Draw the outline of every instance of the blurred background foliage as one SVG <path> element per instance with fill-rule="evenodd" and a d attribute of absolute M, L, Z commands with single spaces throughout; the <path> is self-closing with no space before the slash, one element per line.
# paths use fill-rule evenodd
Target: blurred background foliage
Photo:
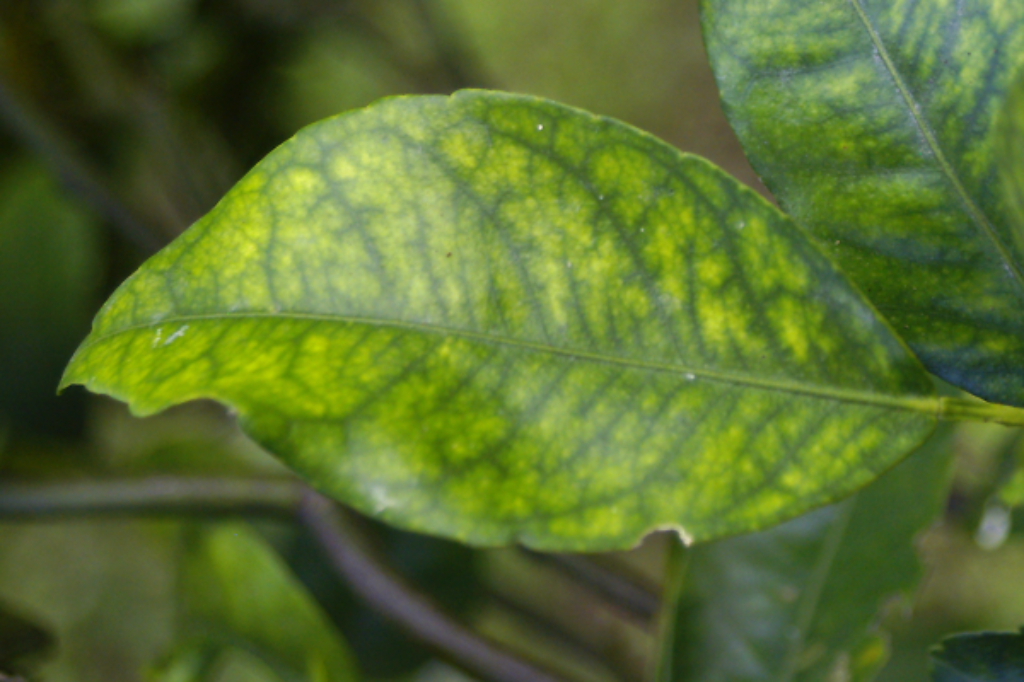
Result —
<path fill-rule="evenodd" d="M 243 438 L 217 406 L 197 403 L 148 420 L 132 420 L 121 405 L 75 390 L 54 396 L 60 374 L 101 301 L 147 256 L 203 214 L 254 163 L 304 125 L 390 94 L 447 92 L 464 87 L 496 88 L 545 96 L 625 120 L 691 152 L 702 154 L 762 191 L 722 116 L 700 37 L 695 0 L 3 0 L 0 4 L 0 481 L 82 480 L 161 473 L 282 474 L 280 467 Z M 0 670 L 16 671 L 41 661 L 39 680 L 116 682 L 142 680 L 174 643 L 178 552 L 186 521 L 122 519 L 0 522 Z M 663 548 L 656 537 L 632 553 L 597 557 L 544 557 L 516 550 L 478 551 L 385 529 L 366 520 L 364 529 L 401 573 L 469 623 L 584 680 L 641 680 L 650 645 Z M 1024 620 L 1024 467 L 1024 442 L 1015 430 L 967 425 L 953 439 L 959 467 L 945 516 L 919 543 L 930 571 L 914 604 L 896 603 L 884 617 L 895 647 L 884 680 L 924 680 L 927 648 L 949 632 L 987 628 L 1016 629 Z M 348 640 L 367 679 L 451 679 L 456 674 L 365 609 L 313 551 L 309 539 L 284 523 L 259 526 Z M 274 679 L 242 654 L 223 668 L 221 679 Z"/>

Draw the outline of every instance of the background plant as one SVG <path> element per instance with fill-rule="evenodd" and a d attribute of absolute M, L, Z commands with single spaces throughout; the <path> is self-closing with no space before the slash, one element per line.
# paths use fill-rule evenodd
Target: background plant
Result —
<path fill-rule="evenodd" d="M 725 131 L 724 123 L 701 120 L 715 100 L 695 30 L 693 8 L 645 3 L 515 11 L 520 21 L 552 25 L 564 11 L 564 22 L 548 43 L 538 40 L 536 27 L 510 32 L 509 9 L 481 4 L 282 5 L 270 13 L 262 6 L 112 3 L 5 6 L 3 41 L 8 61 L 7 121 L 19 144 L 28 143 L 122 235 L 106 238 L 83 210 L 60 199 L 52 178 L 26 160 L 11 161 L 4 250 L 9 276 L 10 380 L 5 478 L 38 481 L 82 476 L 203 472 L 221 477 L 278 471 L 238 441 L 213 408 L 181 411 L 138 428 L 109 403 L 92 403 L 88 412 L 49 397 L 57 375 L 92 314 L 89 282 L 118 282 L 138 263 L 140 252 L 161 242 L 206 210 L 246 168 L 300 125 L 390 92 L 449 90 L 462 84 L 528 90 L 626 119 L 687 149 L 706 154 L 747 180 L 752 174 L 707 131 Z M 52 622 L 62 643 L 52 676 L 73 669 L 73 679 L 130 674 L 169 648 L 168 586 L 179 536 L 176 527 L 77 522 L 72 527 L 11 526 L 3 573 L 7 600 Z M 908 648 L 896 647 L 896 666 L 952 628 L 1018 625 L 1012 581 L 990 604 L 975 592 L 958 602 L 956 586 L 981 565 L 987 589 L 998 590 L 998 565 L 1013 566 L 1015 541 L 1004 537 L 1012 497 L 992 497 L 1012 471 L 1017 446 L 1010 432 L 967 427 L 952 437 L 964 461 L 943 529 L 931 535 L 931 549 L 940 555 L 931 606 L 923 606 L 923 630 L 907 630 Z M 543 628 L 527 627 L 553 590 L 544 584 L 508 599 L 532 569 L 512 552 L 475 552 L 398 535 L 389 541 L 394 556 L 412 564 L 419 580 L 436 580 L 432 592 L 443 597 L 452 581 L 464 588 L 467 575 L 483 576 L 480 588 L 452 590 L 449 605 L 536 654 L 538 631 L 552 633 L 550 612 Z M 809 582 L 770 565 L 757 548 L 786 546 L 815 555 L 820 529 L 838 523 L 878 528 L 860 499 L 774 531 L 781 539 L 720 543 L 692 560 L 742 568 L 744 552 L 764 588 L 751 589 L 751 599 L 774 593 L 778 601 L 771 614 L 786 621 L 785 604 L 802 603 L 785 588 Z M 585 661 L 586 674 L 639 675 L 638 658 L 649 640 L 615 617 L 576 616 L 556 625 L 555 661 Z M 307 542 L 272 524 L 268 531 L 321 600 L 338 600 L 330 611 L 349 635 L 370 676 L 407 673 L 419 663 L 415 656 L 404 664 L 354 637 L 372 632 L 323 569 L 323 559 L 301 561 Z M 864 642 L 836 639 L 835 654 L 858 653 L 867 665 L 880 660 L 874 637 Z M 626 560 L 637 570 L 661 574 L 657 540 Z M 208 513 L 233 501 L 255 507 L 254 498 L 216 490 L 199 505 Z M 650 622 L 650 596 L 642 590 L 617 608 Z M 694 612 L 713 607 L 722 587 L 697 582 Z M 47 498 L 36 488 L 25 499 L 5 490 L 5 500 L 54 507 L 70 498 Z M 909 565 L 886 572 L 898 590 L 913 582 L 912 555 Z M 573 26 L 598 44 L 579 47 L 579 64 L 571 58 Z M 969 538 L 977 527 L 983 543 L 1002 547 L 990 556 L 972 550 Z M 289 503 L 288 489 L 256 499 L 264 508 Z M 531 61 L 545 43 L 552 54 L 527 82 Z M 592 613 L 602 602 L 581 598 L 568 613 Z M 168 666 L 204 660 L 187 647 Z M 91 483 L 68 490 L 95 506 Z M 842 577 L 830 573 L 840 597 L 854 602 Z M 116 596 L 151 607 L 127 612 Z M 323 87 L 323 74 L 346 79 L 337 87 Z M 579 650 L 599 648 L 600 667 Z M 43 59 L 54 44 L 68 56 Z M 324 102 L 325 92 L 352 98 Z M 86 105 L 68 106 L 68 91 Z M 684 665 L 711 665 L 711 656 Z M 26 116 L 29 101 L 41 110 Z M 46 555 L 62 557 L 47 568 Z M 821 579 L 825 596 L 833 581 Z"/>

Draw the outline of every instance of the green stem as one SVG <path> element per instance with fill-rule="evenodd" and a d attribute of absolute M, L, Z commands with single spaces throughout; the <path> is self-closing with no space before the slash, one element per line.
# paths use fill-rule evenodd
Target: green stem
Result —
<path fill-rule="evenodd" d="M 1013 427 L 1024 427 L 1024 409 L 977 400 L 954 398 L 937 398 L 937 417 L 942 420 L 949 421 L 977 421 L 990 422 Z"/>
<path fill-rule="evenodd" d="M 677 612 L 684 588 L 686 571 L 689 563 L 690 551 L 679 536 L 672 533 L 669 538 L 668 554 L 666 560 L 665 585 L 655 650 L 649 678 L 650 682 L 672 682 L 674 676 L 674 654 L 677 646 L 676 635 Z"/>
<path fill-rule="evenodd" d="M 556 554 L 543 553 L 523 548 L 519 548 L 525 555 L 538 562 L 550 565 L 567 575 L 571 579 L 588 589 L 596 596 L 629 617 L 640 627 L 648 629 L 660 606 L 659 598 L 651 591 L 638 584 L 639 580 L 624 576 L 613 570 L 598 564 L 588 557 L 580 555 Z"/>

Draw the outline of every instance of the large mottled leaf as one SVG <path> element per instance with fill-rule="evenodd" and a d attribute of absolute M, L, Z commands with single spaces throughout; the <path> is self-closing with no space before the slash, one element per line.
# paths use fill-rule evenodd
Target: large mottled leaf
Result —
<path fill-rule="evenodd" d="M 984 632 L 953 636 L 945 640 L 932 655 L 933 678 L 934 682 L 1024 682 L 1024 629 L 1020 634 Z"/>
<path fill-rule="evenodd" d="M 1024 3 L 1012 0 L 702 0 L 705 40 L 728 116 L 753 165 L 786 211 L 820 238 L 822 243 L 933 373 L 985 399 L 1024 406 L 1024 231 L 1013 229 L 997 176 L 998 115 L 1004 97 L 1024 54 Z"/>
<path fill-rule="evenodd" d="M 732 682 L 849 680 L 871 680 L 886 658 L 886 646 L 876 627 L 880 610 L 890 599 L 913 589 L 923 574 L 913 546 L 914 537 L 937 517 L 948 489 L 950 468 L 949 429 L 944 429 L 917 452 L 855 496 L 763 532 L 720 541 L 691 549 L 675 621 L 674 681 L 716 680 Z"/>
<path fill-rule="evenodd" d="M 258 164 L 213 211 L 141 268 L 108 302 L 68 368 L 62 385 L 74 383 L 126 400 L 139 416 L 200 396 L 222 401 L 238 412 L 244 429 L 327 493 L 394 524 L 481 544 L 522 543 L 539 548 L 602 549 L 630 546 L 653 527 L 672 526 L 694 541 L 756 529 L 853 492 L 903 457 L 933 429 L 935 416 L 951 405 L 933 396 L 931 381 L 902 344 L 799 229 L 768 203 L 714 167 L 620 123 L 533 98 L 470 91 L 451 97 L 398 98 L 309 127 Z"/>
<path fill-rule="evenodd" d="M 216 652 L 237 648 L 256 656 L 286 682 L 349 682 L 357 678 L 348 649 L 328 619 L 269 546 L 244 524 L 227 524 L 199 531 L 191 538 L 183 558 L 180 588 L 185 639 L 181 651 L 158 673 L 162 679 L 189 679 L 211 669 L 210 662 Z"/>

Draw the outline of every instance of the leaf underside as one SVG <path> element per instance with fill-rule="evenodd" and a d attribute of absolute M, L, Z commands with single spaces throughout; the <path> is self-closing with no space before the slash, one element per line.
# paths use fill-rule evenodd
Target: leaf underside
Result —
<path fill-rule="evenodd" d="M 704 36 L 726 110 L 752 164 L 787 212 L 815 235 L 932 372 L 984 399 L 1019 406 L 1024 403 L 1024 230 L 1014 225 L 997 177 L 998 119 L 1002 101 L 1024 58 L 1024 4 L 1016 0 L 763 0 L 702 0 Z"/>
<path fill-rule="evenodd" d="M 850 493 L 899 460 L 933 429 L 930 380 L 917 362 L 804 234 L 778 211 L 704 160 L 685 155 L 628 126 L 539 99 L 468 91 L 451 97 L 397 98 L 308 127 L 253 169 L 213 211 L 140 269 L 108 302 L 68 369 L 62 385 L 75 383 L 126 400 L 140 416 L 195 397 L 215 398 L 236 410 L 246 431 L 328 494 L 391 523 L 478 544 L 522 543 L 546 549 L 597 550 L 631 546 L 651 528 L 671 526 L 696 541 L 760 528 Z"/>

